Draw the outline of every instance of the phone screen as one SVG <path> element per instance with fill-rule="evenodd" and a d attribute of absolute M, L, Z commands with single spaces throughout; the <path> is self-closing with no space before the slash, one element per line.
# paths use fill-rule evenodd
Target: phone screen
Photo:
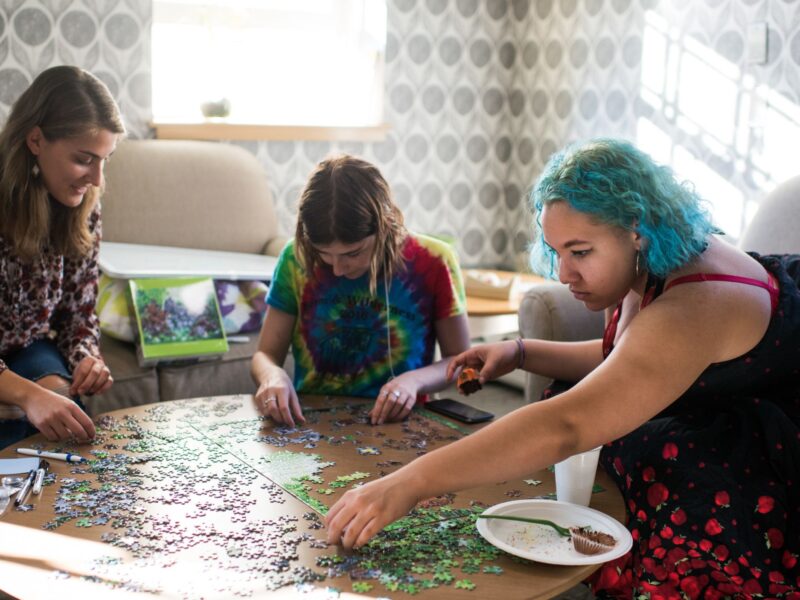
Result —
<path fill-rule="evenodd" d="M 453 418 L 466 423 L 478 423 L 490 420 L 495 416 L 492 413 L 478 409 L 456 400 L 450 399 L 441 399 L 428 402 L 424 407 L 433 411 Z"/>

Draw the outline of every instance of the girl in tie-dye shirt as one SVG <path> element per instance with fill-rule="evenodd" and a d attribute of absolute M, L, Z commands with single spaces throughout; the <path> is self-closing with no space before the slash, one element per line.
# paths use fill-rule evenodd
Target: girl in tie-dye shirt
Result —
<path fill-rule="evenodd" d="M 279 422 L 304 421 L 297 393 L 373 397 L 377 399 L 370 416 L 374 424 L 404 418 L 425 393 L 446 387 L 446 359 L 469 347 L 464 288 L 455 254 L 447 244 L 429 237 L 407 233 L 401 212 L 392 202 L 388 185 L 375 166 L 354 157 L 344 156 L 322 162 L 311 176 L 301 197 L 296 236 L 281 253 L 268 298 L 268 308 L 252 370 L 259 388 L 255 397 L 263 412 Z M 294 382 L 281 367 L 291 343 L 295 365 Z M 444 360 L 434 363 L 434 347 L 438 340 Z"/>

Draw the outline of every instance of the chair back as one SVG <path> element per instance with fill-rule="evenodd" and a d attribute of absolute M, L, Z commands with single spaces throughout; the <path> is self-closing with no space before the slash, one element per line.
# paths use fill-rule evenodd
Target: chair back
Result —
<path fill-rule="evenodd" d="M 800 254 L 800 174 L 779 185 L 764 198 L 751 222 L 746 229 L 738 244 L 741 249 L 747 251 L 753 251 L 763 254 Z"/>

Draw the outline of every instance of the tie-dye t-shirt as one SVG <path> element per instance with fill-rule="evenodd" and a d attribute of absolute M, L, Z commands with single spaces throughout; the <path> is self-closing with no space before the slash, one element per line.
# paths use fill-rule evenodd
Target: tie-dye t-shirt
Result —
<path fill-rule="evenodd" d="M 281 253 L 268 296 L 268 305 L 298 317 L 292 335 L 292 349 L 295 362 L 294 386 L 301 393 L 375 397 L 391 375 L 387 349 L 387 331 L 391 344 L 392 365 L 396 375 L 431 364 L 435 352 L 435 321 L 465 313 L 465 296 L 462 277 L 453 249 L 443 242 L 423 235 L 409 234 L 403 246 L 404 270 L 398 269 L 389 285 L 389 322 L 387 318 L 384 283 L 379 275 L 376 296 L 370 295 L 368 274 L 356 279 L 335 276 L 329 268 L 322 266 L 311 277 L 300 267 L 295 254 L 295 244 L 291 240 Z"/>

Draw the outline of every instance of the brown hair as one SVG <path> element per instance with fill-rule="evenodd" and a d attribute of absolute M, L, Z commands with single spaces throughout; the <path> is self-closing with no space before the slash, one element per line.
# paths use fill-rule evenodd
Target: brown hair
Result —
<path fill-rule="evenodd" d="M 89 231 L 89 217 L 98 200 L 99 190 L 92 185 L 80 205 L 73 209 L 51 201 L 42 178 L 32 174 L 37 159 L 29 150 L 26 140 L 28 133 L 38 126 L 46 140 L 51 141 L 76 137 L 105 130 L 122 135 L 125 131 L 118 108 L 106 86 L 97 78 L 84 70 L 70 66 L 58 66 L 43 71 L 15 102 L 0 138 L 0 233 L 22 260 L 29 260 L 40 254 L 47 245 L 56 253 L 74 257 L 86 255 L 94 241 Z"/>
<path fill-rule="evenodd" d="M 400 209 L 394 204 L 388 184 L 375 166 L 361 159 L 348 155 L 344 155 L 321 161 L 311 175 L 301 195 L 295 239 L 298 261 L 310 274 L 323 263 L 313 245 L 326 245 L 336 242 L 347 244 L 356 243 L 371 235 L 376 235 L 375 245 L 369 268 L 369 284 L 371 293 L 376 294 L 378 274 L 382 271 L 388 281 L 402 264 L 401 248 L 407 234 Z"/>

